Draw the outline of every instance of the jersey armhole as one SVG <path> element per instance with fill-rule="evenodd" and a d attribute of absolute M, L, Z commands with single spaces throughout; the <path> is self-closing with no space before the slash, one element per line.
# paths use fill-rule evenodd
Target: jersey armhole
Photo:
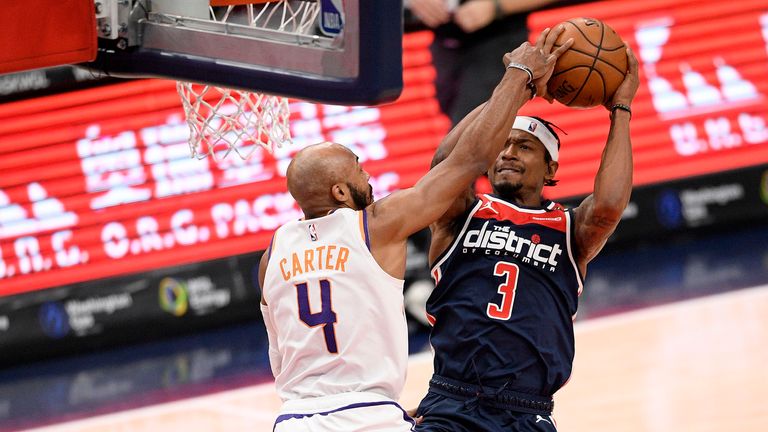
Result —
<path fill-rule="evenodd" d="M 568 220 L 568 227 L 566 235 L 567 237 L 567 243 L 568 251 L 578 282 L 579 287 L 578 290 L 578 295 L 581 296 L 584 286 L 584 282 L 585 278 L 582 274 L 578 266 L 578 257 L 580 252 L 575 241 L 575 216 L 571 207 L 563 210 Z"/>
<path fill-rule="evenodd" d="M 572 252 L 574 260 L 578 263 L 578 258 L 580 254 L 580 251 L 575 241 L 576 228 L 575 225 L 575 216 L 572 208 L 568 208 L 563 210 L 563 212 L 568 214 L 570 221 L 568 232 L 568 236 L 570 237 L 570 241 L 572 245 Z"/>
<path fill-rule="evenodd" d="M 362 210 L 358 211 L 359 227 L 361 236 L 366 246 L 369 251 L 371 250 L 369 234 L 368 229 L 368 224 L 367 213 L 366 208 Z"/>
<path fill-rule="evenodd" d="M 364 209 L 355 211 L 357 217 L 358 227 L 358 231 L 360 235 L 359 239 L 367 251 L 363 253 L 378 269 L 385 277 L 389 278 L 399 284 L 401 284 L 405 281 L 390 274 L 383 269 L 374 256 L 372 250 L 371 250 L 367 210 Z M 350 213 L 345 212 L 346 223 L 355 223 L 351 216 L 346 216 Z"/>

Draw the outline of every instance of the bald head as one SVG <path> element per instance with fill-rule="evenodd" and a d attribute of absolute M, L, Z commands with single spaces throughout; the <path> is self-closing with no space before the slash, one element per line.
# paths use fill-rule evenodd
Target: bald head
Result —
<path fill-rule="evenodd" d="M 311 208 L 327 206 L 338 207 L 338 201 L 332 193 L 332 188 L 338 184 L 347 184 L 357 170 L 357 156 L 347 148 L 339 144 L 328 142 L 317 144 L 309 146 L 299 151 L 293 158 L 287 170 L 287 182 L 289 191 L 305 213 Z"/>

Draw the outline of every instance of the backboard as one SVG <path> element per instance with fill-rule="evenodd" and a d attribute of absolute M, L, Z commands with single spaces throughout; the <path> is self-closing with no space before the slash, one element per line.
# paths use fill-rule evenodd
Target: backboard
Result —
<path fill-rule="evenodd" d="M 370 105 L 394 100 L 400 93 L 402 86 L 402 0 L 276 0 L 94 0 L 99 44 L 96 60 L 79 65 L 113 76 L 124 77 L 161 77 L 267 93 L 318 102 L 348 105 Z"/>

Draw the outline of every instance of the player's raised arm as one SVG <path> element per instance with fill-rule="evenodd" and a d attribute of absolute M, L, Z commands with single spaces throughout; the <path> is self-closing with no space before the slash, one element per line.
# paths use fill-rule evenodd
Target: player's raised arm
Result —
<path fill-rule="evenodd" d="M 546 79 L 551 75 L 557 57 L 570 46 L 570 41 L 552 52 L 553 42 L 563 29 L 544 30 L 533 47 L 526 42 L 512 52 L 505 55 L 504 62 L 507 69 L 488 102 L 470 115 L 471 119 L 456 126 L 458 130 L 449 134 L 449 141 L 443 145 L 447 157 L 439 163 L 413 187 L 394 193 L 369 207 L 370 226 L 375 227 L 372 231 L 381 241 L 400 241 L 441 217 L 456 199 L 464 194 L 477 178 L 486 172 L 504 145 L 519 108 L 531 98 L 533 92 L 527 84 L 533 84 L 538 92 L 545 92 Z"/>
<path fill-rule="evenodd" d="M 631 104 L 639 87 L 638 62 L 627 44 L 628 71 L 624 80 L 617 90 L 612 100 L 606 106 L 610 112 L 611 123 L 608 138 L 601 157 L 600 166 L 595 179 L 594 190 L 574 211 L 576 220 L 575 235 L 578 252 L 578 262 L 581 272 L 585 274 L 587 263 L 597 255 L 620 221 L 621 216 L 629 201 L 632 185 L 633 166 L 630 133 Z"/>
<path fill-rule="evenodd" d="M 437 149 L 433 157 L 430 168 L 432 169 L 449 156 L 456 146 L 459 139 L 468 127 L 474 123 L 489 102 L 485 102 L 477 107 L 463 118 L 443 139 Z M 443 221 L 450 221 L 460 214 L 464 212 L 474 199 L 474 182 L 467 187 L 465 191 L 457 196 L 452 205 L 449 206 L 447 210 L 436 223 Z M 544 98 L 552 104 L 553 98 L 547 92 L 547 83 L 551 75 L 552 69 L 547 74 L 534 80 L 536 87 L 536 95 Z M 563 28 L 556 28 L 553 32 L 544 39 L 544 44 L 543 48 L 544 52 L 551 52 L 554 43 L 557 37 L 563 30 Z M 553 53 L 557 57 L 574 43 L 570 40 L 563 45 L 565 46 Z M 504 63 L 508 65 L 508 61 L 505 55 Z"/>

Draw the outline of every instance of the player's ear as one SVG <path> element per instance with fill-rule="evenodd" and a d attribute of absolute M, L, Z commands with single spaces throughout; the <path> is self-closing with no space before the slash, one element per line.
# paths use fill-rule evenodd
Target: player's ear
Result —
<path fill-rule="evenodd" d="M 545 178 L 546 180 L 550 180 L 554 179 L 555 176 L 558 168 L 559 168 L 559 162 L 550 160 L 547 165 L 546 173 Z"/>
<path fill-rule="evenodd" d="M 336 183 L 331 186 L 331 192 L 332 198 L 336 201 L 340 203 L 344 203 L 348 201 L 351 197 L 350 191 L 348 186 L 344 183 Z"/>

